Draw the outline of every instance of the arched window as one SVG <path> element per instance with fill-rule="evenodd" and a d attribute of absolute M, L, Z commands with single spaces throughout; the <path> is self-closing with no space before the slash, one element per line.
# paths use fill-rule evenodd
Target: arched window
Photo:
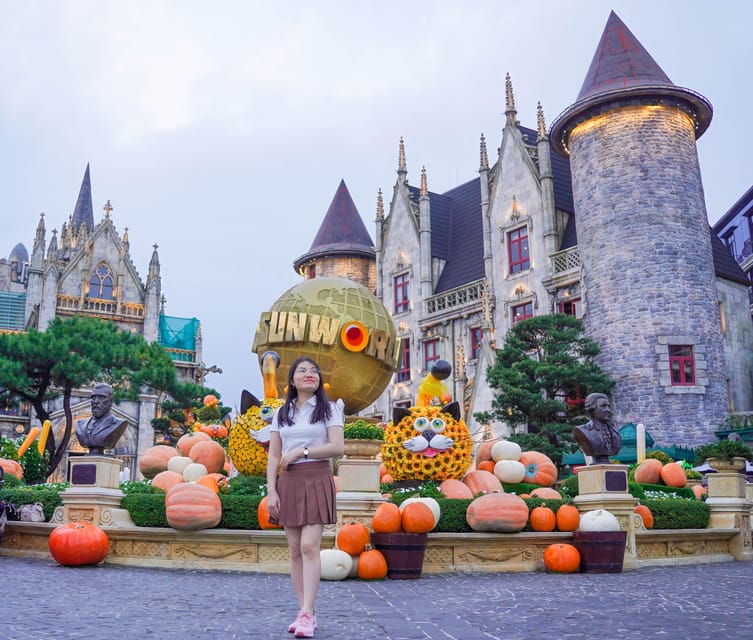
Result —
<path fill-rule="evenodd" d="M 102 299 L 113 299 L 113 278 L 111 270 L 107 264 L 102 261 L 96 268 L 92 274 L 89 283 L 89 290 L 86 297 Z"/>

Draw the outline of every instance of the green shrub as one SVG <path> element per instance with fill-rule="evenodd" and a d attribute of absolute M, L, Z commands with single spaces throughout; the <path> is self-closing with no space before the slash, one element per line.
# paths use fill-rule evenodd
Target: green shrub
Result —
<path fill-rule="evenodd" d="M 540 485 L 525 483 L 502 483 L 505 493 L 514 493 L 518 495 L 523 494 L 530 494 L 534 490 L 541 487 Z"/>
<path fill-rule="evenodd" d="M 0 492 L 0 500 L 7 503 L 11 503 L 19 507 L 24 504 L 33 504 L 38 502 L 42 504 L 46 522 L 49 521 L 53 514 L 56 507 L 62 505 L 62 500 L 57 490 L 53 488 L 44 486 L 28 486 L 18 485 L 16 486 L 3 488 Z"/>
<path fill-rule="evenodd" d="M 344 425 L 344 439 L 359 439 L 378 440 L 383 441 L 384 437 L 384 429 L 377 425 L 362 419 Z"/>
<path fill-rule="evenodd" d="M 696 449 L 697 462 L 700 464 L 709 458 L 717 458 L 730 460 L 734 457 L 742 457 L 753 462 L 753 450 L 749 447 L 739 440 L 723 440 L 702 445 Z"/>
<path fill-rule="evenodd" d="M 222 519 L 217 527 L 231 529 L 259 529 L 259 525 L 257 513 L 258 505 L 262 498 L 258 495 L 254 496 L 246 494 L 236 494 L 235 492 L 219 496 L 222 504 Z"/>
<path fill-rule="evenodd" d="M 120 483 L 119 488 L 126 495 L 139 493 L 156 494 L 160 494 L 164 496 L 166 492 L 158 487 L 154 486 L 149 482 L 145 481 L 139 482 L 128 481 Z"/>
<path fill-rule="evenodd" d="M 166 516 L 165 499 L 165 493 L 158 490 L 154 493 L 138 492 L 128 493 L 122 500 L 121 506 L 128 511 L 133 521 L 137 526 L 146 527 L 169 527 Z"/>
<path fill-rule="evenodd" d="M 650 509 L 654 517 L 654 524 L 653 529 L 704 529 L 708 527 L 710 508 L 704 501 L 668 498 L 664 499 L 646 499 L 640 501 Z"/>
<path fill-rule="evenodd" d="M 646 458 L 650 458 L 659 460 L 662 464 L 666 464 L 674 461 L 666 452 L 659 450 L 655 451 L 652 451 L 646 454 Z"/>
<path fill-rule="evenodd" d="M 25 486 L 25 483 L 14 475 L 5 472 L 4 477 L 4 488 L 8 489 L 9 488 L 13 488 L 23 486 Z"/>
<path fill-rule="evenodd" d="M 253 476 L 240 474 L 228 480 L 228 485 L 231 494 L 240 495 L 246 495 L 263 497 L 267 492 L 267 481 L 265 476 Z"/>
<path fill-rule="evenodd" d="M 559 487 L 559 491 L 561 495 L 565 498 L 571 499 L 578 495 L 579 491 L 578 478 L 576 474 L 569 477 L 562 482 Z"/>
<path fill-rule="evenodd" d="M 671 494 L 680 498 L 684 498 L 690 500 L 695 500 L 695 495 L 691 488 L 685 487 L 681 488 L 671 487 L 665 485 L 651 484 L 641 484 L 635 483 L 642 491 L 641 495 L 638 495 L 631 490 L 632 495 L 641 499 L 644 497 L 656 498 L 656 496 L 647 496 L 647 493 L 654 492 L 658 492 L 664 494 L 668 494 L 668 497 L 673 497 Z"/>
<path fill-rule="evenodd" d="M 469 527 L 466 518 L 466 511 L 472 499 L 460 499 L 436 498 L 440 506 L 441 513 L 439 521 L 433 532 L 451 533 L 470 532 L 473 530 Z"/>

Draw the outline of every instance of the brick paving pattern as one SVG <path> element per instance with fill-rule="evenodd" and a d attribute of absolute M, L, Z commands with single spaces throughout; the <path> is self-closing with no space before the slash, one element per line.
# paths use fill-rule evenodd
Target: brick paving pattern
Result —
<path fill-rule="evenodd" d="M 616 574 L 585 574 L 557 575 L 544 573 L 428 575 L 412 580 L 322 582 L 318 603 L 319 627 L 314 637 L 338 640 L 359 638 L 397 640 L 470 640 L 589 639 L 716 638 L 727 640 L 749 640 L 753 635 L 750 587 L 753 563 L 731 562 L 693 566 L 650 568 Z M 1 557 L 4 593 L 0 631 L 2 640 L 178 640 L 293 639 L 285 630 L 297 611 L 288 575 L 135 568 L 110 565 L 87 568 L 64 568 L 51 561 Z"/>

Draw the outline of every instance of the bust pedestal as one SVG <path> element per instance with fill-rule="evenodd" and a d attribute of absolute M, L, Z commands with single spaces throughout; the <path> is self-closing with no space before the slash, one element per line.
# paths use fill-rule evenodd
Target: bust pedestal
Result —
<path fill-rule="evenodd" d="M 739 531 L 730 542 L 730 551 L 737 561 L 753 560 L 753 542 L 751 532 L 751 503 L 746 497 L 746 489 L 745 478 L 742 474 L 735 472 L 720 472 L 708 474 L 708 496 L 706 503 L 710 509 L 709 528 L 735 528 Z"/>
<path fill-rule="evenodd" d="M 64 505 L 56 509 L 51 519 L 53 523 L 63 523 L 75 521 L 87 521 L 100 526 L 113 526 L 118 527 L 135 526 L 127 510 L 120 508 L 123 493 L 119 488 L 119 477 L 122 461 L 113 457 L 90 455 L 70 459 L 68 480 L 72 485 L 60 494 Z"/>
<path fill-rule="evenodd" d="M 379 474 L 380 460 L 352 458 L 346 456 L 337 463 L 337 473 L 340 485 L 340 489 L 336 497 L 337 504 L 338 526 L 354 520 L 370 526 L 373 514 L 379 504 L 385 502 L 385 498 L 379 491 Z"/>

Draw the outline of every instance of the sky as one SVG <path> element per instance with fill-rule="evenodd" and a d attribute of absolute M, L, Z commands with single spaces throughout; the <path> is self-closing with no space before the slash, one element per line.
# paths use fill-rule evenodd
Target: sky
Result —
<path fill-rule="evenodd" d="M 39 213 L 44 211 L 48 240 L 73 211 L 86 164 L 90 163 L 96 223 L 108 198 L 118 232 L 128 228 L 132 258 L 143 281 L 154 244 L 158 245 L 167 315 L 201 319 L 205 366 L 218 365 L 224 373 L 207 375 L 206 384 L 220 391 L 224 405 L 238 408 L 241 389 L 264 393 L 257 358 L 250 350 L 258 318 L 281 294 L 300 281 L 291 264 L 308 250 L 342 178 L 373 239 L 378 188 L 388 204 L 396 178 L 399 138 L 404 137 L 409 180 L 417 185 L 425 165 L 430 190 L 441 193 L 478 176 L 480 134 L 485 134 L 492 163 L 504 123 L 506 73 L 510 72 L 520 124 L 536 128 L 536 103 L 541 101 L 547 125 L 576 99 L 612 8 L 676 85 L 704 94 L 714 106 L 714 119 L 698 146 L 710 223 L 716 222 L 753 183 L 746 152 L 753 147 L 753 131 L 750 125 L 753 3 L 738 1 L 475 0 L 471 2 L 434 0 L 200 1 L 0 0 L 0 255 L 7 256 L 18 241 L 31 250 Z"/>

